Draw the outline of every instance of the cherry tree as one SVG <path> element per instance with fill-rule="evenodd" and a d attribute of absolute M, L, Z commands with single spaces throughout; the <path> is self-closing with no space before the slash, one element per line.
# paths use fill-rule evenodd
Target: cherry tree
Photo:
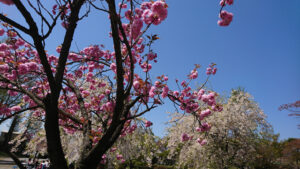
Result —
<path fill-rule="evenodd" d="M 0 114 L 5 120 L 19 114 L 30 112 L 27 117 L 36 119 L 43 123 L 45 132 L 40 132 L 40 136 L 45 135 L 47 147 L 47 153 L 54 168 L 64 169 L 68 168 L 67 157 L 63 144 L 69 144 L 64 140 L 63 135 L 67 135 L 69 141 L 73 137 L 81 138 L 80 145 L 76 149 L 78 156 L 76 163 L 76 168 L 89 169 L 96 168 L 102 160 L 105 160 L 105 154 L 114 144 L 120 135 L 126 135 L 136 128 L 134 119 L 141 116 L 159 106 L 163 103 L 163 99 L 168 99 L 180 108 L 185 114 L 195 116 L 198 120 L 198 127 L 206 130 L 206 125 L 201 123 L 204 117 L 199 114 L 204 108 L 213 111 L 221 111 L 222 107 L 215 102 L 215 93 L 203 90 L 193 91 L 190 86 L 190 82 L 198 77 L 198 64 L 187 77 L 187 81 L 178 82 L 179 89 L 173 90 L 168 87 L 168 76 L 162 75 L 154 79 L 150 75 L 152 64 L 157 63 L 157 54 L 152 48 L 153 43 L 160 38 L 156 35 L 150 36 L 145 33 L 152 26 L 160 25 L 167 17 L 169 7 L 165 1 L 140 2 L 133 0 L 122 0 L 118 2 L 111 0 L 102 1 L 90 0 L 55 0 L 49 6 L 41 1 L 0 0 L 1 6 L 10 5 L 22 16 L 25 23 L 13 20 L 4 13 L 0 14 L 1 25 L 0 36 L 6 36 L 6 41 L 0 44 L 0 88 L 6 90 L 10 96 L 20 95 L 22 104 L 14 106 L 1 105 Z M 109 34 L 112 40 L 113 50 L 106 49 L 102 44 L 92 45 L 77 51 L 71 51 L 73 39 L 78 24 L 89 16 L 89 12 L 101 12 L 108 15 L 111 30 Z M 63 26 L 65 30 L 61 44 L 56 48 L 57 56 L 48 53 L 46 46 L 48 37 L 55 36 L 52 31 L 58 26 Z M 221 0 L 221 5 L 219 26 L 227 26 L 232 20 L 232 14 L 223 10 L 224 6 L 233 4 L 233 0 Z M 214 63 L 207 68 L 208 77 L 215 74 L 217 70 Z M 153 123 L 145 120 L 145 125 L 149 126 Z M 200 106 L 198 100 L 202 100 L 204 104 Z M 82 9 L 85 5 L 87 10 Z"/>
<path fill-rule="evenodd" d="M 262 132 L 267 132 L 273 129 L 271 127 L 266 121 L 266 117 L 262 110 L 259 108 L 258 104 L 254 102 L 252 96 L 248 93 L 238 90 L 233 90 L 229 99 L 224 101 L 223 110 L 224 111 L 209 115 L 209 117 L 205 119 L 205 123 L 209 125 L 210 131 L 206 132 L 203 130 L 193 130 L 195 127 L 195 119 L 191 116 L 186 116 L 182 118 L 174 115 L 173 121 L 176 120 L 176 123 L 169 129 L 168 140 L 168 147 L 170 151 L 169 157 L 177 160 L 177 165 L 182 167 L 186 166 L 189 168 L 219 168 L 221 169 L 233 167 L 242 168 L 249 167 L 254 163 L 256 155 L 256 141 L 260 136 Z M 202 135 L 204 131 L 206 134 Z"/>

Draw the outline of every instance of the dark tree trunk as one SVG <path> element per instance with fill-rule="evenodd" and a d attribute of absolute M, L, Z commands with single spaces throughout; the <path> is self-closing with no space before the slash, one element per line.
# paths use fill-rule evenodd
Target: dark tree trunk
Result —
<path fill-rule="evenodd" d="M 58 109 L 57 107 L 58 103 L 53 101 L 50 94 L 48 94 L 44 100 L 46 115 L 45 127 L 47 143 L 47 149 L 51 164 L 54 169 L 68 169 L 67 163 L 65 159 L 64 154 L 62 147 L 60 136 L 59 126 L 58 121 Z"/>
<path fill-rule="evenodd" d="M 122 130 L 124 124 L 122 122 L 121 124 L 113 126 L 112 126 L 102 138 L 99 142 L 89 153 L 86 158 L 81 161 L 80 160 L 76 166 L 76 169 L 95 169 L 98 167 L 103 155 L 111 148 L 118 138 L 119 137 Z"/>

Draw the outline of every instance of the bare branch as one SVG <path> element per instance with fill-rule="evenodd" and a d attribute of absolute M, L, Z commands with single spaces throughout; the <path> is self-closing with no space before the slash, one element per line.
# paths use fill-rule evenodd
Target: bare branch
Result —
<path fill-rule="evenodd" d="M 18 23 L 14 21 L 0 13 L 0 20 L 2 20 L 2 21 L 7 23 L 18 29 L 27 34 L 30 34 L 30 30 L 26 28 Z"/>
<path fill-rule="evenodd" d="M 109 11 L 105 9 L 97 7 L 97 6 L 92 3 L 93 2 L 88 1 L 95 9 L 109 13 Z"/>

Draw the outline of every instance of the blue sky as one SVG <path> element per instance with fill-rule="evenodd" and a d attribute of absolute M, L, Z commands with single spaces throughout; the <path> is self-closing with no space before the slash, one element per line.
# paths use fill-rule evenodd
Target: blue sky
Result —
<path fill-rule="evenodd" d="M 159 64 L 168 66 L 157 70 L 163 71 L 171 77 L 180 76 L 185 76 L 191 66 L 195 63 L 199 63 L 205 67 L 211 62 L 217 63 L 219 70 L 217 74 L 210 82 L 212 88 L 218 92 L 222 93 L 224 92 L 229 93 L 231 89 L 240 86 L 245 88 L 255 99 L 268 117 L 268 121 L 272 124 L 276 133 L 280 133 L 282 139 L 290 137 L 299 137 L 300 133 L 296 125 L 300 123 L 299 119 L 287 116 L 287 112 L 282 112 L 278 111 L 278 107 L 283 103 L 290 103 L 300 99 L 300 10 L 298 9 L 300 1 L 294 0 L 284 1 L 272 0 L 235 1 L 233 6 L 227 7 L 224 9 L 234 13 L 234 17 L 233 21 L 229 27 L 220 27 L 216 24 L 218 12 L 218 1 L 199 1 L 195 0 L 188 3 L 181 1 L 169 1 L 169 14 L 166 22 L 157 29 L 161 39 L 156 45 L 160 57 Z"/>
<path fill-rule="evenodd" d="M 300 99 L 300 19 L 299 0 L 284 1 L 280 0 L 256 0 L 248 1 L 236 0 L 232 6 L 228 6 L 224 9 L 234 13 L 233 21 L 229 27 L 221 27 L 217 25 L 219 6 L 219 0 L 191 0 L 187 1 L 169 0 L 168 17 L 161 25 L 152 27 L 150 33 L 157 34 L 161 38 L 153 46 L 158 55 L 158 63 L 153 66 L 152 76 L 163 73 L 169 76 L 171 86 L 174 79 L 183 80 L 193 67 L 194 64 L 202 64 L 199 78 L 195 85 L 203 82 L 206 76 L 203 70 L 211 62 L 217 63 L 218 69 L 217 75 L 210 80 L 208 87 L 220 93 L 230 93 L 231 88 L 243 87 L 253 96 L 268 117 L 268 121 L 273 125 L 275 133 L 280 133 L 282 139 L 300 136 L 300 130 L 296 129 L 299 119 L 287 116 L 288 112 L 281 112 L 277 110 L 281 104 L 293 102 Z M 106 15 L 100 14 L 91 14 L 89 19 L 80 22 L 74 40 L 79 48 L 94 44 L 103 44 L 108 48 L 112 47 L 111 39 L 107 36 L 110 28 Z M 174 111 L 168 104 L 149 113 L 146 117 L 154 122 L 153 131 L 160 136 L 164 134 L 165 123 L 167 119 L 166 111 Z M 56 47 L 61 43 L 64 30 L 58 27 L 49 39 L 47 49 L 50 53 L 54 53 Z M 14 7 L 0 6 L 0 12 L 4 11 L 10 16 L 21 22 L 21 18 L 15 11 Z M 75 43 L 71 46 L 75 49 Z"/>

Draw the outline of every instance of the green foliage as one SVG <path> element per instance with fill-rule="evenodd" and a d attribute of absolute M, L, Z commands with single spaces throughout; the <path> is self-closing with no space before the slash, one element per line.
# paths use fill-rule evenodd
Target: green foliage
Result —
<path fill-rule="evenodd" d="M 116 168 L 121 169 L 150 169 L 150 167 L 148 167 L 147 163 L 140 160 L 142 160 L 141 156 L 139 159 L 128 160 L 121 164 Z"/>

